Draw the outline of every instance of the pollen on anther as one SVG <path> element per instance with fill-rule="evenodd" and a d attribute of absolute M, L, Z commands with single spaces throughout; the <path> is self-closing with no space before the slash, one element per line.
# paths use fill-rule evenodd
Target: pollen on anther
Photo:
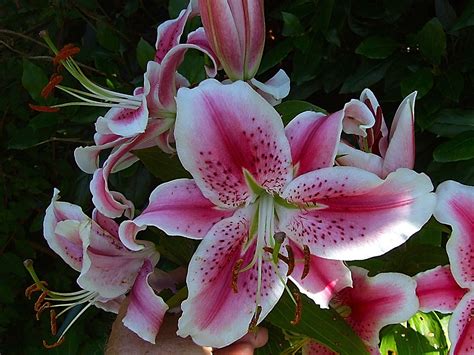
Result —
<path fill-rule="evenodd" d="M 310 260 L 311 256 L 309 247 L 307 246 L 309 245 L 305 245 L 303 246 L 304 258 L 304 266 L 302 274 L 301 279 L 303 279 L 309 274 L 310 268 Z"/>

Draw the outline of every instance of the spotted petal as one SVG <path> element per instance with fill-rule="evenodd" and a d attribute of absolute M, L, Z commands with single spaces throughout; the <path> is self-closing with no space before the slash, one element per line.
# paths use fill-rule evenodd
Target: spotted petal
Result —
<path fill-rule="evenodd" d="M 50 248 L 55 252 L 70 266 L 75 270 L 80 271 L 82 267 L 83 251 L 82 241 L 79 232 L 79 228 L 81 224 L 89 219 L 83 212 L 79 206 L 66 202 L 62 202 L 58 201 L 59 197 L 59 190 L 55 188 L 50 204 L 46 210 L 43 226 L 43 234 Z"/>
<path fill-rule="evenodd" d="M 379 340 L 379 331 L 386 325 L 399 323 L 407 320 L 418 311 L 419 303 L 415 292 L 416 286 L 416 282 L 411 278 L 405 275 L 397 273 L 385 273 L 379 274 L 373 277 L 368 277 L 368 271 L 364 269 L 356 267 L 351 267 L 353 286 L 352 288 L 347 288 L 338 293 L 335 300 L 338 306 L 342 306 L 349 307 L 350 313 L 346 318 L 346 320 L 356 333 L 370 346 L 377 347 Z"/>
<path fill-rule="evenodd" d="M 458 306 L 453 313 L 450 320 L 448 328 L 448 332 L 451 343 L 450 355 L 466 355 L 474 353 L 474 290 L 472 290 L 462 298 Z"/>
<path fill-rule="evenodd" d="M 146 98 L 147 91 L 145 95 L 141 95 L 141 105 L 137 108 L 120 108 L 114 107 L 109 110 L 104 117 L 111 132 L 117 135 L 125 137 L 130 137 L 144 132 L 147 125 L 149 114 Z"/>
<path fill-rule="evenodd" d="M 437 311 L 445 313 L 452 313 L 464 295 L 468 290 L 460 287 L 456 282 L 451 273 L 449 265 L 445 266 L 439 266 L 433 269 L 417 274 L 414 278 L 417 283 L 417 294 L 420 304 L 420 310 L 424 312 Z"/>
<path fill-rule="evenodd" d="M 257 303 L 258 263 L 246 271 L 239 273 L 235 284 L 237 292 L 233 291 L 233 269 L 239 259 L 243 259 L 242 270 L 252 259 L 255 252 L 255 242 L 243 251 L 243 246 L 249 237 L 249 220 L 251 213 L 248 209 L 238 211 L 235 215 L 216 224 L 200 244 L 190 263 L 187 276 L 188 294 L 188 299 L 182 303 L 183 314 L 179 321 L 178 335 L 183 336 L 190 335 L 196 344 L 217 347 L 223 347 L 232 343 L 246 334 L 255 311 Z M 262 266 L 262 274 L 259 305 L 263 308 L 258 321 L 263 319 L 276 304 L 284 289 L 285 276 L 287 269 L 285 264 L 276 266 L 264 260 Z M 281 275 L 282 281 L 277 277 L 276 272 Z"/>
<path fill-rule="evenodd" d="M 154 226 L 162 230 L 169 235 L 177 235 L 195 239 L 202 239 L 214 224 L 223 219 L 232 215 L 234 211 L 229 209 L 220 209 L 203 196 L 201 192 L 192 179 L 180 179 L 162 184 L 151 193 L 148 206 L 140 215 L 132 221 L 126 221 L 121 224 L 119 233 L 121 239 L 125 245 L 136 251 L 137 246 L 134 240 L 137 233 L 149 226 Z"/>
<path fill-rule="evenodd" d="M 333 166 L 342 129 L 343 112 L 339 111 L 329 116 L 316 112 L 308 111 L 300 114 L 293 119 L 287 126 L 285 130 L 286 135 L 290 143 L 293 163 L 295 167 L 295 175 L 297 176 L 314 170 Z"/>
<path fill-rule="evenodd" d="M 329 302 L 336 293 L 345 288 L 352 286 L 352 280 L 349 268 L 345 266 L 343 261 L 324 259 L 310 254 L 309 265 L 309 273 L 304 279 L 300 278 L 303 274 L 304 266 L 304 262 L 297 262 L 290 278 L 298 287 L 300 291 L 309 297 L 322 308 L 328 308 Z M 295 243 L 291 243 L 294 253 L 295 260 L 304 260 L 304 256 L 303 252 Z"/>
<path fill-rule="evenodd" d="M 436 219 L 442 223 L 449 224 L 452 228 L 452 234 L 446 246 L 452 273 L 458 284 L 462 287 L 474 289 L 474 191 L 474 187 L 463 185 L 454 181 L 446 181 L 439 185 L 437 189 L 437 194 L 438 200 L 435 212 Z"/>
<path fill-rule="evenodd" d="M 365 259 L 382 254 L 400 245 L 421 228 L 431 216 L 435 203 L 435 195 L 429 192 L 433 189 L 431 182 L 427 176 L 407 169 L 400 169 L 390 175 L 384 180 L 371 173 L 351 167 L 334 167 L 322 169 L 302 175 L 291 182 L 282 194 L 283 198 L 294 204 L 299 205 L 299 209 L 287 209 L 280 217 L 280 226 L 290 237 L 301 245 L 308 245 L 313 254 L 326 258 L 340 260 L 348 260 Z"/>
<path fill-rule="evenodd" d="M 207 79 L 194 89 L 180 89 L 177 98 L 178 107 L 175 134 L 177 151 L 182 164 L 193 176 L 204 195 L 219 207 L 235 207 L 252 199 L 245 177 L 245 170 L 251 175 L 257 184 L 272 192 L 280 192 L 291 178 L 291 159 L 289 146 L 280 116 L 271 106 L 246 83 L 240 82 L 224 85 L 212 79 Z"/>
<path fill-rule="evenodd" d="M 151 343 L 155 344 L 155 339 L 163 321 L 163 319 L 168 307 L 161 297 L 157 296 L 154 291 L 149 285 L 148 280 L 153 272 L 153 264 L 150 260 L 146 259 L 143 264 L 136 279 L 129 297 L 130 301 L 128 305 L 126 314 L 122 321 L 125 326 L 134 332 L 143 339 Z"/>

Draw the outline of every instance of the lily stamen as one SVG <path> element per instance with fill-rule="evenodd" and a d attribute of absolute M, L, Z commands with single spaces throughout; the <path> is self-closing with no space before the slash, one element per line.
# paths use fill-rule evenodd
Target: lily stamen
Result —
<path fill-rule="evenodd" d="M 57 322 L 56 311 L 53 309 L 51 309 L 50 312 L 50 322 L 51 332 L 54 337 L 57 333 Z"/>
<path fill-rule="evenodd" d="M 115 107 L 133 109 L 138 109 L 142 104 L 142 99 L 134 96 L 113 91 L 96 84 L 87 78 L 79 66 L 71 57 L 80 52 L 79 48 L 71 44 L 66 45 L 60 50 L 58 50 L 46 32 L 42 31 L 40 34 L 55 55 L 53 62 L 56 66 L 60 64 L 88 91 L 83 91 L 63 86 L 58 85 L 63 77 L 54 73 L 50 81 L 42 91 L 46 98 L 55 87 L 81 100 L 83 102 L 71 102 L 52 106 L 48 109 L 56 109 L 67 106 L 82 106 Z M 87 96 L 98 99 L 96 100 L 87 99 Z M 45 107 L 41 107 L 45 112 Z M 53 111 L 46 111 L 47 112 L 55 112 Z"/>
<path fill-rule="evenodd" d="M 300 293 L 295 291 L 294 293 L 293 291 L 293 295 L 296 302 L 295 315 L 294 319 L 291 321 L 289 322 L 293 325 L 297 325 L 301 320 L 302 312 L 302 306 L 301 295 Z"/>
<path fill-rule="evenodd" d="M 37 105 L 29 104 L 29 106 L 32 110 L 40 112 L 45 112 L 52 113 L 57 112 L 59 111 L 59 107 L 55 106 L 49 106 Z"/>
<path fill-rule="evenodd" d="M 280 253 L 278 253 L 278 259 L 279 259 L 288 265 L 290 262 L 288 258 Z M 270 247 L 266 246 L 262 248 L 264 251 L 269 253 L 273 255 L 274 249 Z"/>
<path fill-rule="evenodd" d="M 255 312 L 253 317 L 249 325 L 249 329 L 248 327 L 249 332 L 251 332 L 255 330 L 262 310 L 262 307 L 259 305 L 258 305 Z"/>
<path fill-rule="evenodd" d="M 66 60 L 71 57 L 78 54 L 80 52 L 80 48 L 71 43 L 70 43 L 68 44 L 67 44 L 62 48 L 58 51 L 53 59 L 53 65 L 57 65 L 61 64 L 62 61 Z"/>
<path fill-rule="evenodd" d="M 65 341 L 65 337 L 61 337 L 59 340 L 52 344 L 47 344 L 45 340 L 43 340 L 43 346 L 47 349 L 51 349 L 55 348 L 59 346 Z"/>
<path fill-rule="evenodd" d="M 238 293 L 238 284 L 237 286 L 238 277 L 243 261 L 243 259 L 239 259 L 235 264 L 232 271 L 232 282 L 231 286 L 234 293 Z"/>
<path fill-rule="evenodd" d="M 49 97 L 50 95 L 54 90 L 63 80 L 63 76 L 60 75 L 54 72 L 46 86 L 42 89 L 41 94 L 42 97 L 45 98 Z"/>
<path fill-rule="evenodd" d="M 303 247 L 304 257 L 304 266 L 301 278 L 302 280 L 309 274 L 310 268 L 310 262 L 311 254 L 308 245 L 304 245 Z"/>
<path fill-rule="evenodd" d="M 286 248 L 288 256 L 288 267 L 287 276 L 291 275 L 294 269 L 295 263 L 294 253 L 292 248 L 290 245 L 286 245 Z"/>

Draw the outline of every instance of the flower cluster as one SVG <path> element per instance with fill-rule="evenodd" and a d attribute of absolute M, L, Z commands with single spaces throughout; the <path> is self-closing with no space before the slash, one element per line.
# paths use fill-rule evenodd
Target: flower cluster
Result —
<path fill-rule="evenodd" d="M 55 87 L 82 101 L 55 105 L 50 110 L 73 104 L 111 107 L 96 123 L 95 145 L 77 148 L 74 155 L 79 168 L 92 175 L 90 187 L 95 208 L 91 219 L 77 206 L 61 201 L 56 189 L 44 221 L 44 235 L 50 247 L 71 267 L 81 273 L 76 282 L 82 290 L 72 293 L 54 292 L 38 279 L 29 262 L 27 266 L 37 282 L 26 293 L 42 292 L 34 307 L 39 316 L 46 308 L 51 310 L 52 331 L 56 329 L 56 319 L 69 310 L 81 306 L 76 318 L 92 305 L 115 313 L 128 294 L 124 325 L 153 344 L 169 305 L 157 294 L 166 287 L 175 291 L 177 280 L 155 267 L 160 256 L 152 242 L 136 239 L 143 230 L 152 225 L 169 235 L 201 240 L 186 270 L 187 298 L 181 303 L 178 336 L 191 336 L 196 344 L 221 348 L 232 343 L 257 326 L 275 306 L 290 282 L 322 308 L 334 307 L 374 353 L 378 353 L 379 331 L 383 326 L 408 320 L 419 309 L 452 312 L 450 335 L 456 353 L 472 350 L 474 228 L 472 215 L 474 200 L 473 189 L 453 182 L 443 183 L 435 194 L 429 177 L 414 171 L 414 93 L 402 100 L 389 131 L 380 106 L 372 91 L 364 89 L 359 100 L 352 100 L 332 115 L 311 111 L 301 112 L 285 127 L 275 107 L 290 91 L 289 77 L 281 70 L 264 84 L 255 78 L 262 56 L 266 36 L 262 0 L 199 1 L 190 3 L 177 17 L 158 26 L 155 59 L 149 62 L 142 83 L 131 95 L 110 91 L 90 81 L 73 59 L 72 46 L 58 51 L 45 33 L 45 39 L 55 53 L 57 60 L 87 91 L 64 87 L 56 74 L 47 88 L 47 95 Z M 437 219 L 454 227 L 447 249 L 452 264 L 412 277 L 396 273 L 383 273 L 370 278 L 366 269 L 345 266 L 347 261 L 366 259 L 384 254 L 404 243 L 429 220 L 434 212 Z M 139 161 L 133 150 L 158 146 L 164 153 L 175 154 L 192 178 L 163 182 L 150 194 L 148 206 L 135 217 L 135 205 L 120 192 L 109 190 L 109 176 Z M 192 88 L 177 70 L 188 50 L 199 50 L 210 59 L 206 72 L 209 78 Z M 181 39 L 187 20 L 200 15 L 203 26 Z M 322 345 L 310 341 L 304 345 L 307 352 L 322 353 Z M 293 297 L 296 304 L 295 324 L 300 319 L 299 294 Z M 102 165 L 99 156 L 106 150 L 112 150 Z M 60 345 L 72 322 L 57 337 Z M 65 307 L 57 315 L 54 307 Z"/>

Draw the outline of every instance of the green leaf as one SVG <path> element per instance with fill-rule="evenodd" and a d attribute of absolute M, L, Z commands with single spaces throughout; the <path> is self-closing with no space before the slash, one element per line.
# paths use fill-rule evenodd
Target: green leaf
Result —
<path fill-rule="evenodd" d="M 302 307 L 301 320 L 298 324 L 294 325 L 290 323 L 294 316 L 295 309 L 295 305 L 289 295 L 285 292 L 276 306 L 266 318 L 270 322 L 276 326 L 288 331 L 304 335 L 317 341 L 327 346 L 334 351 L 343 354 L 366 354 L 368 353 L 361 339 L 356 335 L 352 329 L 338 313 L 331 309 L 321 309 L 310 299 L 306 295 L 301 295 Z"/>
<path fill-rule="evenodd" d="M 31 97 L 36 101 L 45 101 L 41 96 L 41 92 L 44 87 L 48 82 L 48 78 L 43 70 L 43 69 L 26 59 L 23 59 L 23 66 L 22 83 L 23 87 L 27 90 Z"/>
<path fill-rule="evenodd" d="M 474 25 L 474 0 L 470 0 L 467 4 L 463 12 L 457 21 L 456 21 L 451 29 L 451 31 L 457 31 L 464 28 L 469 27 Z"/>
<path fill-rule="evenodd" d="M 172 156 L 163 152 L 157 147 L 148 148 L 134 151 L 132 152 L 140 159 L 151 174 L 159 178 L 163 181 L 167 181 L 184 177 L 190 177 L 190 175 L 182 166 L 176 155 Z"/>
<path fill-rule="evenodd" d="M 417 35 L 416 38 L 419 45 L 420 51 L 428 60 L 435 64 L 439 64 L 441 60 L 441 57 L 445 54 L 446 50 L 446 36 L 441 23 L 437 18 L 433 18 L 433 19 L 426 23 Z"/>
<path fill-rule="evenodd" d="M 410 74 L 401 81 L 401 93 L 403 97 L 404 97 L 416 90 L 418 91 L 417 99 L 419 99 L 426 95 L 431 89 L 433 86 L 433 76 L 429 68 L 421 68 L 415 72 Z"/>
<path fill-rule="evenodd" d="M 98 43 L 104 48 L 113 52 L 118 52 L 120 47 L 120 39 L 117 34 L 112 28 L 112 27 L 103 21 L 99 21 L 97 25 L 97 32 L 96 34 Z"/>
<path fill-rule="evenodd" d="M 206 75 L 204 67 L 205 61 L 204 56 L 198 51 L 188 51 L 185 56 L 183 61 L 179 68 L 179 73 L 186 77 L 191 84 L 191 85 L 196 84 L 205 79 Z"/>
<path fill-rule="evenodd" d="M 289 39 L 281 41 L 269 50 L 265 51 L 257 74 L 261 74 L 272 68 L 277 65 L 286 58 L 288 54 L 292 51 L 293 47 L 293 41 Z"/>
<path fill-rule="evenodd" d="M 432 123 L 428 128 L 428 130 L 438 135 L 446 137 L 452 137 L 463 132 L 474 131 L 474 110 L 452 109 L 445 109 L 438 112 L 433 118 Z"/>
<path fill-rule="evenodd" d="M 435 161 L 442 162 L 450 162 L 457 161 L 466 160 L 474 158 L 474 131 L 469 132 L 465 132 L 461 134 L 456 136 L 449 141 L 440 145 L 434 150 L 433 155 Z"/>
<path fill-rule="evenodd" d="M 169 3 L 168 8 L 169 16 L 170 18 L 174 18 L 178 17 L 179 13 L 188 6 L 189 1 L 187 0 L 170 0 Z"/>
<path fill-rule="evenodd" d="M 141 37 L 137 45 L 136 52 L 137 61 L 141 69 L 145 70 L 148 62 L 149 61 L 153 60 L 155 55 L 155 48 L 145 40 Z"/>
<path fill-rule="evenodd" d="M 462 74 L 458 70 L 454 69 L 450 69 L 442 74 L 439 79 L 437 87 L 440 92 L 446 97 L 454 102 L 458 102 L 463 90 L 464 86 L 464 79 Z"/>
<path fill-rule="evenodd" d="M 290 347 L 290 343 L 286 340 L 281 328 L 274 326 L 270 323 L 266 321 L 260 325 L 268 329 L 268 339 L 267 343 L 263 347 L 255 349 L 254 355 L 280 354 L 286 349 Z"/>
<path fill-rule="evenodd" d="M 327 115 L 327 111 L 319 107 L 308 102 L 297 100 L 290 100 L 282 103 L 274 107 L 279 112 L 282 117 L 283 122 L 286 126 L 297 114 L 307 111 L 321 112 Z"/>
<path fill-rule="evenodd" d="M 389 37 L 383 36 L 374 35 L 363 40 L 356 49 L 355 52 L 368 58 L 373 59 L 382 59 L 386 58 L 392 54 L 399 46 L 398 42 Z"/>
<path fill-rule="evenodd" d="M 304 30 L 302 25 L 298 17 L 291 13 L 286 12 L 282 12 L 283 26 L 282 35 L 285 36 L 293 36 L 300 35 Z"/>
<path fill-rule="evenodd" d="M 385 74 L 392 62 L 391 60 L 387 60 L 376 64 L 371 61 L 363 64 L 355 73 L 347 78 L 344 83 L 341 89 L 340 88 L 340 93 L 349 93 L 358 92 L 362 90 L 375 84 L 384 78 Z"/>
<path fill-rule="evenodd" d="M 447 344 L 445 335 L 441 324 L 438 318 L 434 312 L 429 313 L 417 312 L 408 322 L 409 326 L 418 333 L 422 335 L 429 343 L 433 347 L 442 353 L 447 350 Z"/>
<path fill-rule="evenodd" d="M 380 352 L 383 354 L 401 354 L 406 355 L 435 354 L 441 354 L 432 346 L 431 346 L 427 339 L 417 332 L 410 328 L 406 328 L 398 324 L 397 325 L 393 325 L 386 328 L 382 331 L 383 336 L 381 338 Z"/>

